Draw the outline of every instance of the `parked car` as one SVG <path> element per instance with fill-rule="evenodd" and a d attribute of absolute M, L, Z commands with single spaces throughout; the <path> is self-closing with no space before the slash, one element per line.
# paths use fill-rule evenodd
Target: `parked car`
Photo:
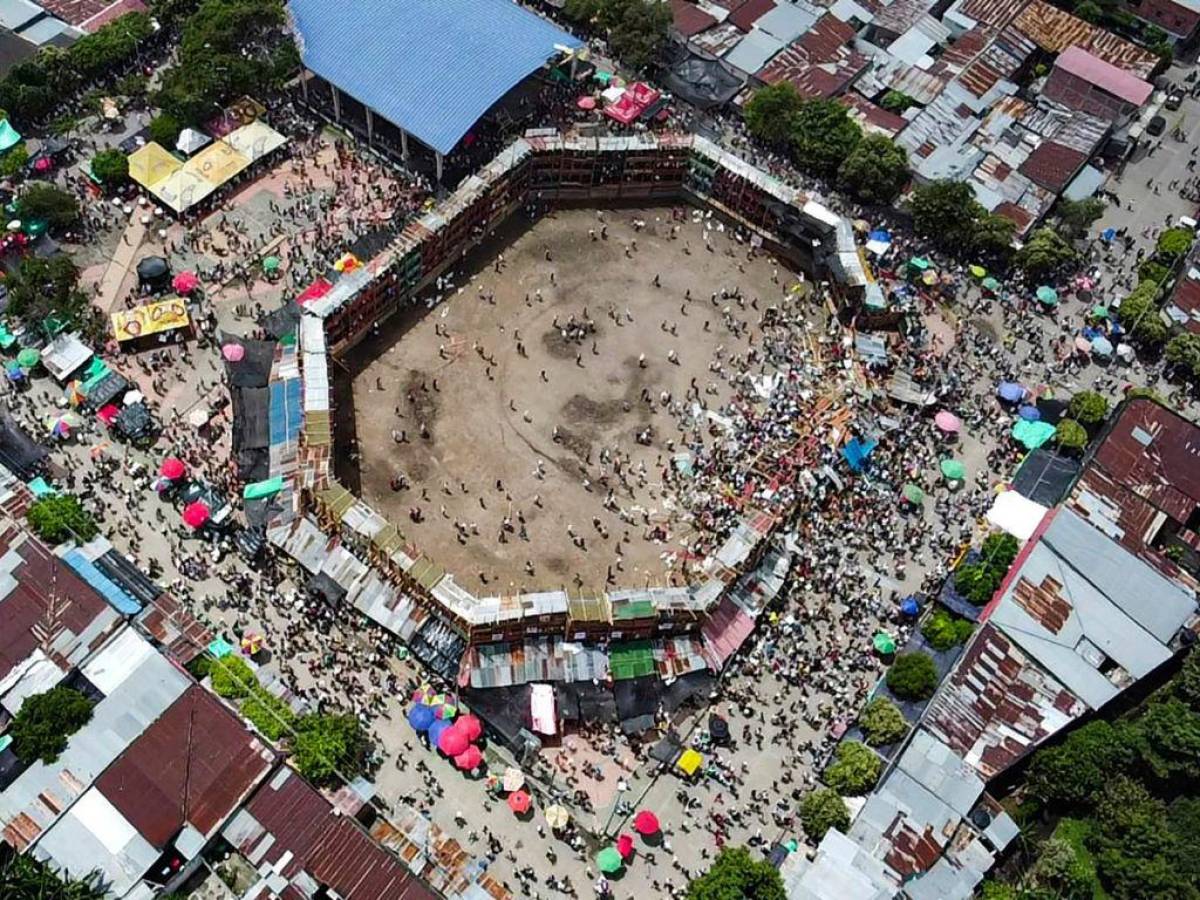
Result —
<path fill-rule="evenodd" d="M 1165 108 L 1172 111 L 1177 110 L 1181 107 L 1184 97 L 1183 92 L 1177 88 L 1172 88 L 1169 92 L 1165 101 Z"/>
<path fill-rule="evenodd" d="M 1152 136 L 1159 136 L 1165 131 L 1166 125 L 1166 120 L 1163 116 L 1155 115 L 1150 121 L 1146 129 L 1147 133 Z"/>

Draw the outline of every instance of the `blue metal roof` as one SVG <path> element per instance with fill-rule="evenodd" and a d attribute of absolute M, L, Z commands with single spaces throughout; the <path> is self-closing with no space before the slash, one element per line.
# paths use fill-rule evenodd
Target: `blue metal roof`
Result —
<path fill-rule="evenodd" d="M 300 39 L 301 56 L 306 67 L 435 150 L 448 154 L 479 118 L 506 92 L 558 53 L 554 45 L 576 49 L 582 43 L 550 22 L 508 0 L 291 0 L 290 7 Z"/>
<path fill-rule="evenodd" d="M 141 611 L 142 605 L 119 585 L 114 582 L 89 560 L 79 548 L 73 548 L 64 555 L 63 560 L 84 581 L 95 590 L 114 608 L 123 615 L 134 615 Z"/>

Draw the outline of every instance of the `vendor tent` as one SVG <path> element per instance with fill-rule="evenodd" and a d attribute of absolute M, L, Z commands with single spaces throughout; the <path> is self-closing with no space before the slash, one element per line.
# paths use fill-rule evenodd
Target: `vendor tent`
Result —
<path fill-rule="evenodd" d="M 12 127 L 7 118 L 0 120 L 0 152 L 5 152 L 13 147 L 21 141 L 21 135 Z"/>
<path fill-rule="evenodd" d="M 181 168 L 183 163 L 156 142 L 150 142 L 129 156 L 129 176 L 136 183 L 153 192 L 155 187 Z"/>
<path fill-rule="evenodd" d="M 211 138 L 207 135 L 192 128 L 185 128 L 180 133 L 175 145 L 177 151 L 189 156 L 211 143 Z"/>
<path fill-rule="evenodd" d="M 42 350 L 40 356 L 42 364 L 53 377 L 61 383 L 66 381 L 93 356 L 93 351 L 79 339 L 78 334 L 61 334 Z"/>

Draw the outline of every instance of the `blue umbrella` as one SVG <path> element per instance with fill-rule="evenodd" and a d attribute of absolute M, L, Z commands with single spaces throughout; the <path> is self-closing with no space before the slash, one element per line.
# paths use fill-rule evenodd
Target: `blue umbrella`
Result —
<path fill-rule="evenodd" d="M 18 381 L 23 380 L 26 376 L 26 374 L 22 368 L 14 361 L 8 364 L 6 368 L 6 374 L 10 381 Z"/>
<path fill-rule="evenodd" d="M 1116 228 L 1110 227 L 1104 230 L 1101 234 L 1102 239 L 1108 242 L 1112 241 L 1116 235 Z"/>
<path fill-rule="evenodd" d="M 908 616 L 916 616 L 919 612 L 920 606 L 915 596 L 909 596 L 902 601 L 901 606 L 901 612 Z"/>
<path fill-rule="evenodd" d="M 878 241 L 882 243 L 890 243 L 891 239 L 891 236 L 889 232 L 885 230 L 875 230 L 868 233 L 868 240 L 873 241 Z"/>
<path fill-rule="evenodd" d="M 1093 353 L 1105 356 L 1111 355 L 1113 351 L 1113 345 L 1108 339 L 1101 335 L 1092 339 L 1091 344 Z"/>
<path fill-rule="evenodd" d="M 1005 401 L 1014 403 L 1020 401 L 1025 395 L 1025 390 L 1020 384 L 1006 381 L 999 384 L 997 390 L 998 396 Z"/>
<path fill-rule="evenodd" d="M 1041 418 L 1041 413 L 1036 406 L 1026 404 L 1020 407 L 1018 414 L 1021 419 L 1028 421 L 1039 421 Z"/>
<path fill-rule="evenodd" d="M 418 732 L 426 732 L 435 721 L 435 715 L 434 711 L 430 706 L 418 703 L 413 706 L 409 711 L 407 717 L 409 724 Z"/>
<path fill-rule="evenodd" d="M 442 733 L 453 726 L 453 721 L 446 719 L 438 719 L 429 726 L 427 734 L 431 744 L 435 748 L 437 749 Z"/>

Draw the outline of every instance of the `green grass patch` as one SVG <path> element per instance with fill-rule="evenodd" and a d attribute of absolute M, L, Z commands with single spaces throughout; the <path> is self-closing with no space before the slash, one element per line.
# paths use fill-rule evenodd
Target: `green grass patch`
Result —
<path fill-rule="evenodd" d="M 1092 900 L 1110 900 L 1110 896 L 1103 887 L 1096 872 L 1095 861 L 1086 843 L 1092 827 L 1089 821 L 1067 817 L 1060 820 L 1052 835 L 1069 843 L 1075 852 L 1079 863 L 1086 868 L 1092 887 Z"/>

